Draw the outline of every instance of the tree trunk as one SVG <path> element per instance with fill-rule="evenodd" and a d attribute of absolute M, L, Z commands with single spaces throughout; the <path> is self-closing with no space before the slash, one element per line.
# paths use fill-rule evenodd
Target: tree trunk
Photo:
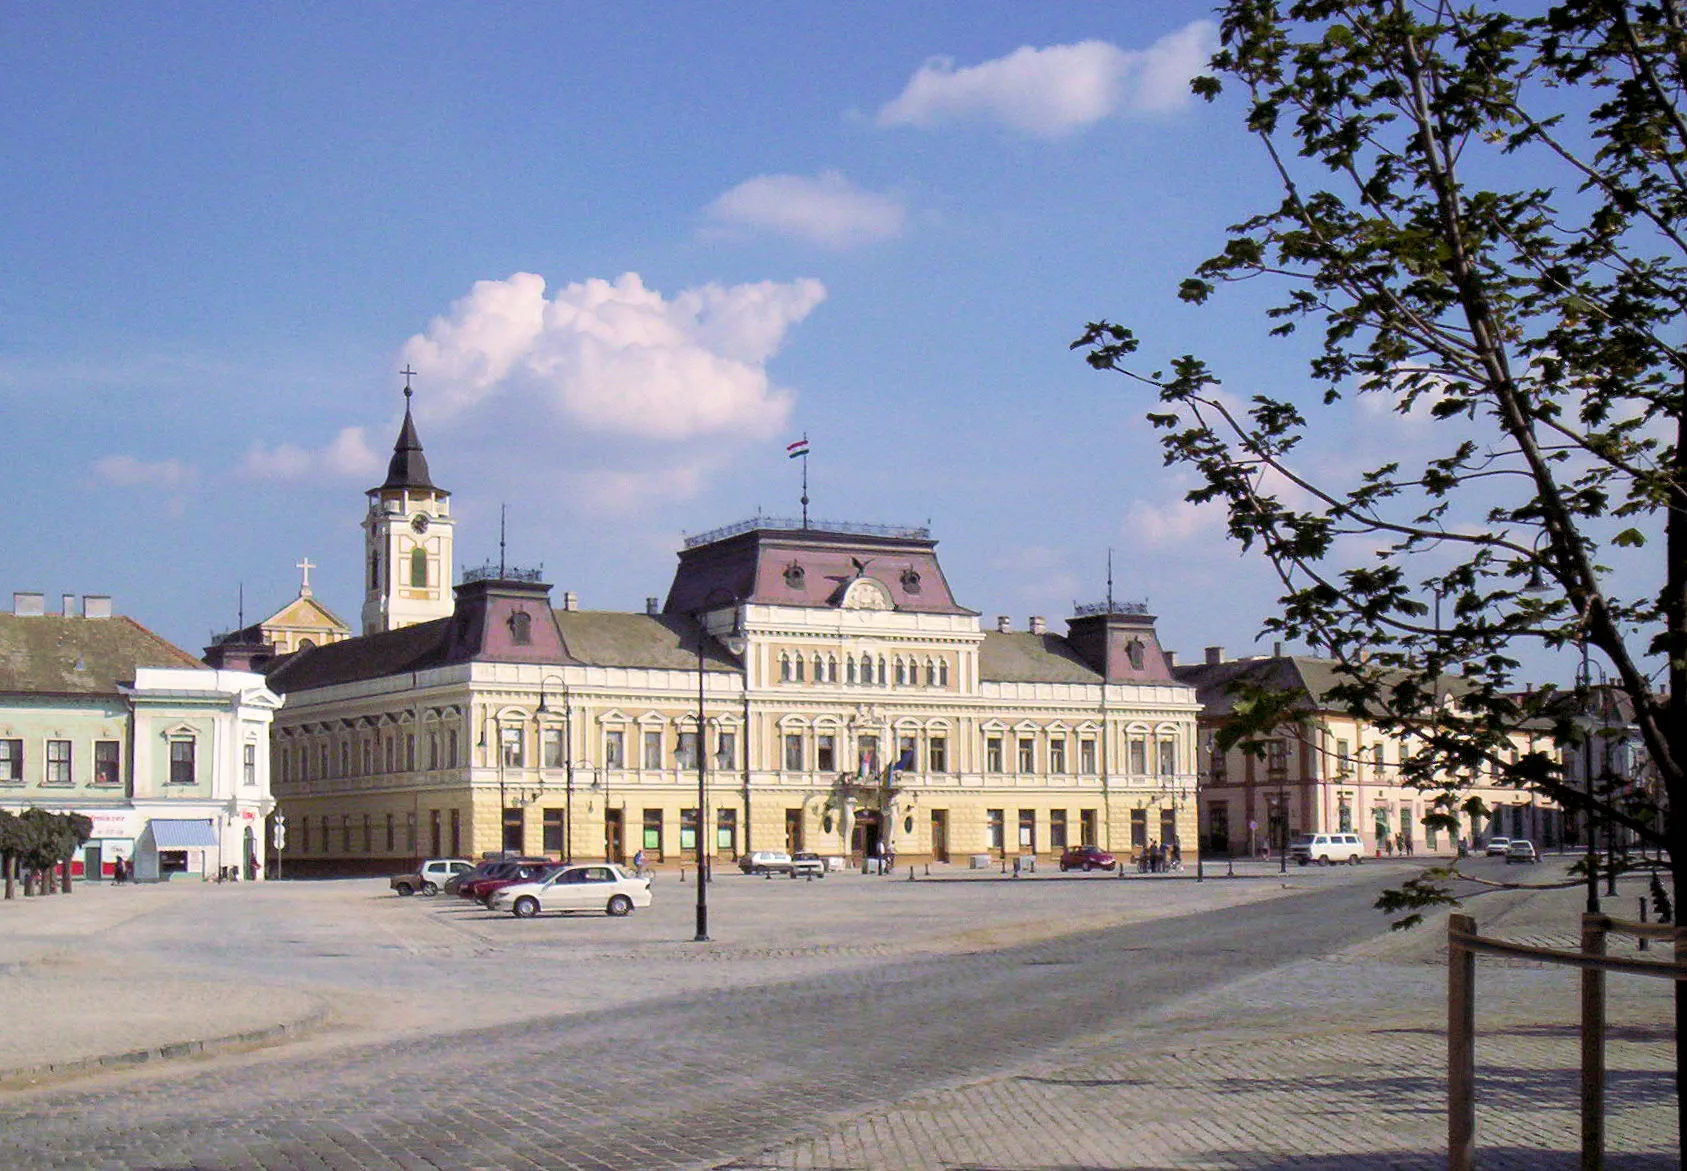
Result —
<path fill-rule="evenodd" d="M 63 862 L 62 883 L 62 892 L 66 894 L 72 893 L 72 860 L 68 858 Z"/>
<path fill-rule="evenodd" d="M 8 854 L 0 856 L 0 868 L 4 873 L 4 899 L 13 900 L 16 896 L 15 886 L 16 866 L 16 860 L 14 856 Z"/>

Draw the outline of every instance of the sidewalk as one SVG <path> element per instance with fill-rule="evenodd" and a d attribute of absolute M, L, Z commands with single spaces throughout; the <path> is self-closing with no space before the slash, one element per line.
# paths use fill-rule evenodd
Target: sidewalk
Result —
<path fill-rule="evenodd" d="M 724 1165 L 732 1171 L 984 1171 L 1121 1168 L 1300 1171 L 1446 1168 L 1445 916 L 1444 912 L 1421 927 L 1188 999 L 1150 1028 L 1105 1036 L 1007 1075 L 923 1094 L 885 1110 L 842 1121 L 826 1133 Z M 1485 1169 L 1574 1168 L 1579 1150 L 1579 976 L 1575 970 L 1530 962 L 1478 958 L 1478 1165 Z M 1608 981 L 1607 1166 L 1627 1170 L 1677 1168 L 1671 994 L 1668 981 L 1612 976 Z M 1583 893 L 1579 890 L 1484 894 L 1466 905 L 1484 934 L 1574 951 Z M 1630 879 L 1604 909 L 1627 910 L 1644 885 Z M 1612 955 L 1634 951 L 1612 939 Z"/>
<path fill-rule="evenodd" d="M 192 979 L 126 949 L 114 960 L 107 942 L 165 904 L 204 896 L 201 884 L 79 884 L 74 893 L 0 900 L 0 1002 L 6 1006 L 0 1029 L 0 1085 L 30 1084 L 107 1069 L 265 1044 L 309 1030 L 327 1018 L 324 1004 L 302 992 Z"/>

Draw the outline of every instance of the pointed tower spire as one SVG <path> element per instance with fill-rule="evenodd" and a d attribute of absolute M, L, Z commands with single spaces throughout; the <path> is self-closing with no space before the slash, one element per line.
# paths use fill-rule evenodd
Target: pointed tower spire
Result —
<path fill-rule="evenodd" d="M 416 431 L 411 412 L 411 400 L 413 393 L 409 379 L 415 372 L 407 366 L 402 372 L 407 378 L 403 391 L 406 402 L 404 419 L 389 466 L 388 475 L 382 489 L 400 489 L 407 488 L 434 489 L 425 456 Z"/>

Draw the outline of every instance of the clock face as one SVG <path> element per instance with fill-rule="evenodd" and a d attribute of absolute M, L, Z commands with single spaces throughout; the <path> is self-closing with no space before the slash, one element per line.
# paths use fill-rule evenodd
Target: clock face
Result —
<path fill-rule="evenodd" d="M 419 534 L 425 533 L 429 526 L 429 520 L 427 516 L 418 514 L 411 522 L 411 526 L 414 532 Z"/>

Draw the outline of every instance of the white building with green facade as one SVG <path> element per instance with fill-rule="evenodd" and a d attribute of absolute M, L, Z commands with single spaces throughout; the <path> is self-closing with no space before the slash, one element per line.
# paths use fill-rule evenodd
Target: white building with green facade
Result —
<path fill-rule="evenodd" d="M 48 614 L 41 593 L 17 593 L 11 614 L 0 614 L 0 808 L 15 813 L 30 808 L 85 815 L 93 821 L 93 835 L 72 870 L 83 877 L 111 876 L 118 859 L 132 864 L 137 880 L 214 877 L 227 870 L 248 879 L 262 878 L 266 820 L 274 805 L 269 784 L 269 726 L 282 701 L 256 673 L 213 669 L 127 617 L 112 614 L 107 597 L 65 595 L 62 610 Z"/>

